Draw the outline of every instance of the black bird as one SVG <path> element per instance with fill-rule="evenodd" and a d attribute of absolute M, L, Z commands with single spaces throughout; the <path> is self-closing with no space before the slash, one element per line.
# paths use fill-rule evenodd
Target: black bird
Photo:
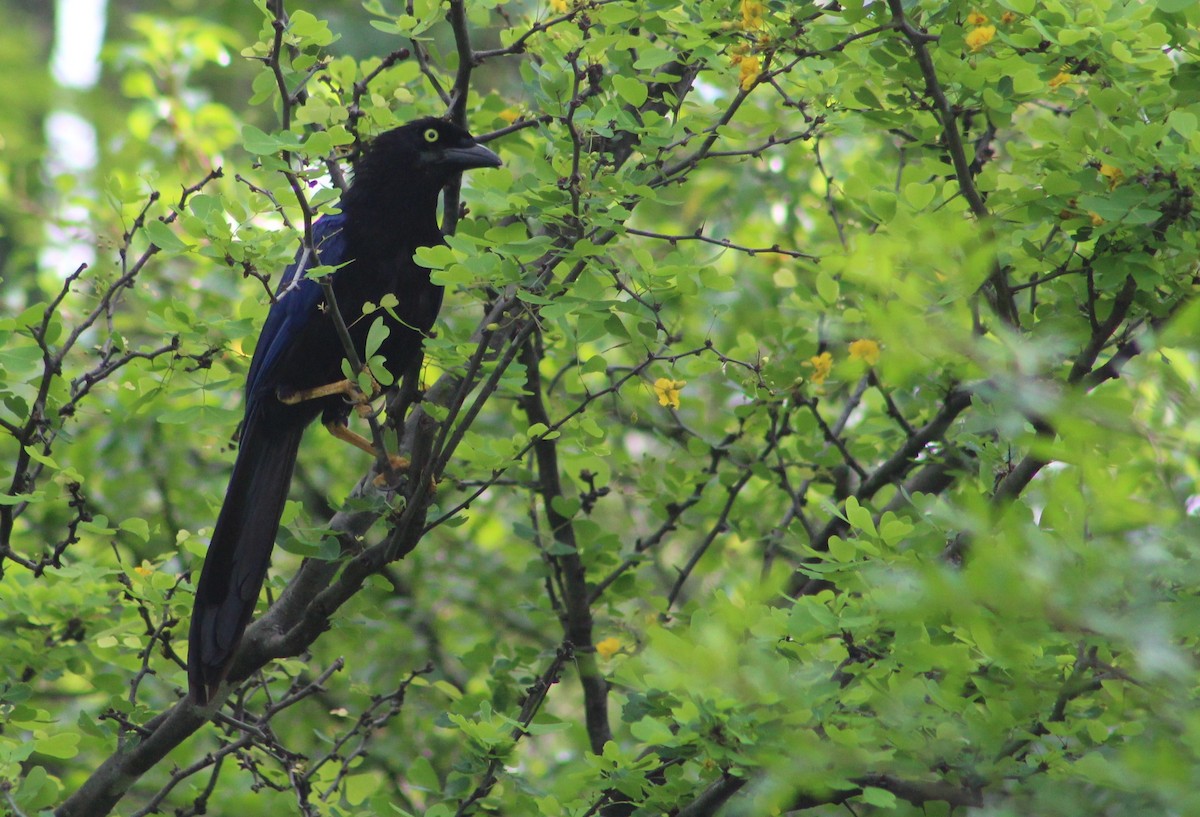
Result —
<path fill-rule="evenodd" d="M 350 408 L 341 364 L 345 354 L 319 283 L 305 276 L 314 265 L 333 266 L 331 281 L 338 310 L 344 317 L 360 360 L 364 357 L 367 330 L 381 311 L 357 322 L 365 302 L 379 303 L 390 292 L 399 302 L 386 320 L 390 332 L 379 350 L 390 373 L 398 377 L 415 360 L 441 306 L 442 288 L 431 283 L 428 270 L 412 260 L 416 249 L 444 242 L 436 217 L 440 190 L 467 169 L 501 166 L 501 159 L 462 129 L 439 119 L 425 118 L 378 135 L 356 163 L 353 181 L 341 200 L 339 214 L 323 216 L 313 226 L 314 253 L 301 251 L 285 272 L 261 332 L 247 376 L 244 417 L 238 454 L 197 587 L 189 637 L 188 675 L 191 694 L 199 705 L 207 702 L 223 680 L 254 609 L 268 566 L 304 428 L 319 416 L 332 432 L 370 449 L 369 443 L 346 429 Z"/>

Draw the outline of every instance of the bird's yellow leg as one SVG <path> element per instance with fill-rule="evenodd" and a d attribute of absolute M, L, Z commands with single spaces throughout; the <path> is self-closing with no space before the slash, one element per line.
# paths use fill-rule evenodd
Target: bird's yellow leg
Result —
<path fill-rule="evenodd" d="M 378 459 L 380 454 L 371 440 L 353 431 L 346 425 L 338 421 L 332 421 L 325 424 L 326 429 L 335 437 L 354 446 Z M 397 455 L 388 455 L 387 459 L 391 472 L 403 471 L 408 468 L 409 462 L 407 458 Z"/>
<path fill-rule="evenodd" d="M 346 425 L 338 421 L 332 421 L 325 424 L 326 429 L 335 437 L 356 447 L 374 457 L 378 457 L 378 451 L 369 439 L 353 431 Z"/>
<path fill-rule="evenodd" d="M 342 395 L 352 399 L 357 402 L 366 397 L 353 381 L 346 379 L 312 388 L 292 391 L 280 388 L 277 394 L 278 399 L 284 404 L 292 405 L 311 400 L 336 395 Z"/>
<path fill-rule="evenodd" d="M 314 388 L 287 392 L 281 389 L 276 395 L 283 404 L 294 405 L 305 401 L 338 395 L 342 395 L 355 404 L 355 408 L 362 417 L 371 413 L 370 398 L 354 381 L 346 379 Z M 369 454 L 376 459 L 380 459 L 380 453 L 371 440 L 353 431 L 343 421 L 333 420 L 324 424 L 327 430 L 335 437 Z M 409 467 L 409 459 L 398 455 L 386 455 L 389 475 L 404 471 Z M 377 382 L 372 379 L 375 396 L 379 394 L 380 390 Z M 388 474 L 380 474 L 376 481 L 387 482 Z"/>
<path fill-rule="evenodd" d="M 357 412 L 360 416 L 366 416 L 371 413 L 370 402 L 382 392 L 376 380 L 371 377 L 372 391 L 371 395 L 365 394 L 354 380 L 345 379 L 313 388 L 292 391 L 280 388 L 277 392 L 277 398 L 286 405 L 293 405 L 310 400 L 339 395 L 346 397 L 348 401 L 354 404 Z"/>

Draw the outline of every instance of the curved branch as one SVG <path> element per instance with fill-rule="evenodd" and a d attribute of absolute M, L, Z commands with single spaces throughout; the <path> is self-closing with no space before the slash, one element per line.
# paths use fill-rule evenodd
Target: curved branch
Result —
<path fill-rule="evenodd" d="M 926 92 L 932 101 L 942 125 L 942 133 L 955 173 L 958 184 L 974 216 L 980 221 L 990 237 L 991 229 L 988 223 L 990 213 L 976 184 L 958 125 L 958 116 L 943 89 L 927 45 L 938 38 L 914 27 L 905 15 L 902 0 L 888 0 L 888 6 L 892 14 L 894 27 L 903 34 L 910 44 L 926 84 Z M 1002 319 L 1012 327 L 1019 325 L 1015 303 L 1006 271 L 996 262 L 987 281 L 993 289 L 995 308 Z"/>

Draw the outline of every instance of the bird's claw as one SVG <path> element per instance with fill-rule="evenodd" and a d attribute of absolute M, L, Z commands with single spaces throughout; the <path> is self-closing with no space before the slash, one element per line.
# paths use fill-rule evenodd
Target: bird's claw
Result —
<path fill-rule="evenodd" d="M 410 461 L 405 457 L 398 455 L 387 455 L 388 464 L 386 470 L 381 471 L 373 480 L 373 484 L 377 487 L 382 488 L 393 487 L 399 476 L 405 473 L 408 469 L 410 465 Z"/>
<path fill-rule="evenodd" d="M 371 385 L 370 393 L 364 391 L 357 382 L 347 380 L 346 400 L 353 404 L 356 412 L 361 418 L 370 417 L 374 410 L 371 404 L 383 393 L 383 389 L 375 378 L 368 373 L 367 377 Z"/>
<path fill-rule="evenodd" d="M 406 457 L 395 455 L 388 455 L 389 467 L 375 476 L 373 483 L 377 488 L 386 489 L 396 489 L 399 484 L 399 477 L 406 474 L 410 467 L 410 462 Z M 428 485 L 428 491 L 430 495 L 437 493 L 437 480 L 431 476 Z"/>

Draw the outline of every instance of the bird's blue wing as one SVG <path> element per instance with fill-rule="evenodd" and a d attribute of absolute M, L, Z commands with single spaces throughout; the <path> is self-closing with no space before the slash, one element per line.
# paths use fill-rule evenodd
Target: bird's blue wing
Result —
<path fill-rule="evenodd" d="M 311 320 L 322 299 L 321 286 L 305 276 L 313 266 L 339 266 L 347 261 L 344 229 L 345 217 L 341 214 L 322 216 L 313 226 L 314 252 L 298 251 L 295 261 L 287 267 L 276 291 L 276 298 L 262 327 L 247 377 L 246 391 L 248 399 L 252 399 L 264 390 L 273 393 L 278 384 L 274 382 L 273 370 L 285 351 L 307 321 Z"/>

